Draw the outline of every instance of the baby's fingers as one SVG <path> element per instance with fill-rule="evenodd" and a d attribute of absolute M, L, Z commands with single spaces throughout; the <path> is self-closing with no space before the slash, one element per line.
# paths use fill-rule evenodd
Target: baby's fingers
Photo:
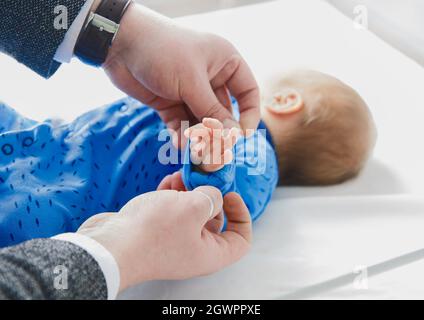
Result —
<path fill-rule="evenodd" d="M 239 139 L 242 135 L 242 133 L 240 129 L 238 128 L 232 128 L 229 133 L 227 137 L 230 140 L 232 148 L 234 145 L 235 147 L 235 145 Z"/>
<path fill-rule="evenodd" d="M 222 155 L 222 160 L 223 164 L 228 165 L 226 164 L 230 164 L 233 160 L 234 158 L 234 154 L 232 150 L 230 148 L 229 150 L 225 150 L 223 156 Z"/>
<path fill-rule="evenodd" d="M 213 130 L 223 130 L 224 128 L 223 124 L 218 120 L 217 119 L 209 118 L 204 118 L 202 122 L 204 126 L 205 126 Z"/>
<path fill-rule="evenodd" d="M 201 123 L 184 130 L 184 136 L 189 139 L 202 138 L 204 138 L 210 135 L 211 132 L 209 128 L 206 127 Z"/>
<path fill-rule="evenodd" d="M 227 151 L 225 150 L 233 149 L 233 148 L 236 144 L 240 136 L 240 130 L 236 128 L 234 128 L 229 130 L 228 134 L 226 134 L 223 138 L 223 152 Z"/>
<path fill-rule="evenodd" d="M 205 161 L 206 156 L 208 153 L 206 149 L 206 143 L 202 141 L 203 142 L 191 143 L 190 146 L 190 154 L 191 160 L 193 164 L 198 165 Z"/>
<path fill-rule="evenodd" d="M 182 191 L 186 191 L 186 189 L 182 179 L 182 175 L 181 172 L 175 172 L 174 174 L 166 176 L 159 185 L 157 189 L 158 190 L 171 190 Z"/>

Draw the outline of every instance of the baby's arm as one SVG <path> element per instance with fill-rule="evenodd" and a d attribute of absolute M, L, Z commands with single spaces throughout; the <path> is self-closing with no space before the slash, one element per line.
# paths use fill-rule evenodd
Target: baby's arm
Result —
<path fill-rule="evenodd" d="M 186 188 L 190 190 L 202 185 L 211 185 L 217 187 L 224 194 L 234 191 L 240 194 L 248 207 L 254 221 L 265 209 L 276 187 L 278 180 L 278 166 L 273 148 L 267 141 L 264 134 L 257 131 L 250 137 L 237 140 L 238 130 L 235 129 L 231 131 L 225 130 L 219 121 L 212 119 L 205 119 L 201 124 L 189 129 L 186 134 L 190 141 L 182 173 L 182 179 Z"/>
<path fill-rule="evenodd" d="M 185 157 L 183 161 L 184 164 L 182 172 L 177 172 L 164 178 L 158 187 L 158 190 L 168 189 L 182 191 L 195 189 L 196 186 L 207 185 L 213 185 L 220 189 L 223 193 L 227 193 L 228 185 L 233 183 L 234 179 L 234 169 L 232 165 L 232 161 L 234 157 L 233 148 L 237 140 L 237 135 L 238 129 L 224 130 L 223 125 L 218 120 L 207 118 L 199 124 L 189 128 L 184 133 L 189 142 L 189 147 L 186 151 Z M 210 180 L 208 184 L 204 182 L 206 176 L 215 181 L 221 175 L 223 180 L 218 181 L 214 184 Z M 186 179 L 183 180 L 183 174 Z"/>
<path fill-rule="evenodd" d="M 224 195 L 229 192 L 235 191 L 235 173 L 234 152 L 234 146 L 237 140 L 238 133 L 238 129 L 229 130 L 224 128 L 221 122 L 214 119 L 206 118 L 199 124 L 186 130 L 185 135 L 189 141 L 189 147 L 186 151 L 182 173 L 183 180 L 186 187 L 190 190 L 202 185 L 211 185 L 219 189 Z"/>

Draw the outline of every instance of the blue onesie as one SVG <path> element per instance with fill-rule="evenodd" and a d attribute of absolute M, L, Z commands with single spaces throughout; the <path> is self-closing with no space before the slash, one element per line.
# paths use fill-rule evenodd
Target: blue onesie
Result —
<path fill-rule="evenodd" d="M 240 139 L 235 148 L 235 160 L 216 173 L 204 174 L 192 169 L 188 151 L 182 153 L 173 148 L 163 122 L 154 110 L 130 98 L 126 98 L 111 105 L 88 112 L 69 124 L 55 125 L 50 120 L 40 123 L 23 117 L 7 106 L 0 103 L 0 248 L 35 238 L 50 237 L 59 233 L 76 231 L 83 222 L 93 215 L 103 212 L 117 212 L 130 200 L 138 195 L 155 190 L 164 177 L 182 169 L 184 183 L 188 190 L 204 185 L 214 185 L 224 193 L 235 191 L 241 195 L 249 208 L 253 221 L 261 214 L 269 201 L 278 181 L 278 168 L 271 138 L 260 131 L 248 139 Z"/>

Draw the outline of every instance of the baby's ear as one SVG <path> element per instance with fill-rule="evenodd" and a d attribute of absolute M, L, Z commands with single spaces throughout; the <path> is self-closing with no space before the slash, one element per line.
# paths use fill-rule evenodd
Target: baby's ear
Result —
<path fill-rule="evenodd" d="M 300 93 L 294 89 L 288 88 L 274 94 L 272 100 L 265 103 L 266 109 L 270 112 L 277 115 L 288 115 L 296 113 L 303 109 L 304 105 L 304 101 Z"/>

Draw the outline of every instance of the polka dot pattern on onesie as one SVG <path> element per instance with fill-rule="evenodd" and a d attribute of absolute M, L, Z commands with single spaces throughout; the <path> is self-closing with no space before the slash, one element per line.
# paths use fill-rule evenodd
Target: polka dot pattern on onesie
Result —
<path fill-rule="evenodd" d="M 0 134 L 0 246 L 4 247 L 37 237 L 49 237 L 58 233 L 75 231 L 88 218 L 97 213 L 118 211 L 131 199 L 138 195 L 155 190 L 162 179 L 167 175 L 180 169 L 181 165 L 162 165 L 158 160 L 158 152 L 165 142 L 160 142 L 157 135 L 166 127 L 156 113 L 151 109 L 131 99 L 127 98 L 110 105 L 85 114 L 69 124 L 55 126 L 49 121 L 38 123 L 23 117 L 7 106 L 0 104 L 0 118 L 2 122 Z"/>

